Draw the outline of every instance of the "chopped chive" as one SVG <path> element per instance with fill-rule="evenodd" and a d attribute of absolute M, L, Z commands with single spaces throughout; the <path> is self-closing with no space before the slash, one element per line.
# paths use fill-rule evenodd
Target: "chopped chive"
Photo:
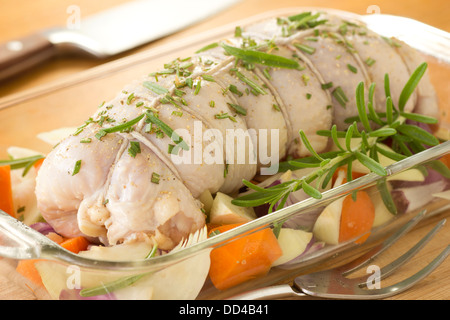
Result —
<path fill-rule="evenodd" d="M 218 119 L 227 119 L 227 118 L 234 122 L 237 122 L 235 118 L 234 117 L 229 115 L 228 113 L 222 113 L 224 112 L 217 114 L 215 114 L 215 118 Z"/>
<path fill-rule="evenodd" d="M 172 115 L 176 116 L 181 117 L 183 116 L 183 112 L 179 111 L 174 111 L 173 110 Z"/>
<path fill-rule="evenodd" d="M 325 83 L 321 85 L 321 88 L 325 90 L 333 87 L 333 82 L 327 82 L 329 83 Z"/>
<path fill-rule="evenodd" d="M 245 116 L 247 113 L 247 111 L 242 107 L 236 104 L 228 103 L 227 103 L 230 107 L 234 109 L 237 113 Z"/>
<path fill-rule="evenodd" d="M 76 161 L 72 175 L 73 176 L 77 174 L 78 173 L 79 173 L 81 166 L 82 160 L 77 160 L 79 161 Z"/>
<path fill-rule="evenodd" d="M 193 87 L 193 82 L 192 78 L 187 78 L 185 81 L 186 85 L 190 88 L 192 89 Z"/>
<path fill-rule="evenodd" d="M 141 101 L 137 103 L 136 106 L 136 107 L 140 107 L 140 106 L 144 105 L 144 102 Z"/>
<path fill-rule="evenodd" d="M 316 49 L 310 46 L 303 44 L 298 43 L 294 43 L 294 45 L 295 47 L 303 52 L 311 55 L 311 54 L 315 53 Z"/>
<path fill-rule="evenodd" d="M 208 75 L 204 74 L 203 76 L 202 74 L 202 78 L 207 81 L 214 82 L 215 82 L 214 78 L 210 75 Z"/>
<path fill-rule="evenodd" d="M 128 96 L 127 101 L 127 105 L 130 105 L 135 98 L 134 93 L 132 93 Z"/>
<path fill-rule="evenodd" d="M 178 146 L 176 146 L 172 144 L 168 144 L 168 153 L 170 154 L 177 155 L 180 149 L 180 147 Z"/>
<path fill-rule="evenodd" d="M 370 57 L 366 59 L 365 62 L 368 66 L 371 66 L 377 61 L 375 60 Z"/>
<path fill-rule="evenodd" d="M 240 98 L 243 94 L 243 93 L 237 89 L 238 88 L 234 85 L 230 84 L 228 88 L 230 92 L 231 92 L 239 96 Z"/>
<path fill-rule="evenodd" d="M 263 69 L 263 73 L 266 78 L 266 79 L 271 80 L 271 77 L 269 73 L 269 69 L 268 68 L 264 68 L 266 69 Z"/>
<path fill-rule="evenodd" d="M 310 41 L 317 42 L 318 40 L 318 38 L 316 37 L 306 37 L 305 40 Z"/>
<path fill-rule="evenodd" d="M 178 145 L 178 144 L 185 150 L 189 150 L 189 147 L 185 141 L 171 128 L 161 120 L 152 113 L 154 112 L 148 112 L 146 113 L 147 117 L 147 120 L 152 123 L 159 127 L 160 130 L 161 128 L 162 133 L 167 135 L 174 142 Z"/>
<path fill-rule="evenodd" d="M 302 74 L 302 79 L 305 85 L 307 85 L 310 79 L 310 77 L 306 74 Z"/>
<path fill-rule="evenodd" d="M 192 62 L 188 62 L 179 66 L 180 69 L 187 69 L 191 67 L 191 65 L 192 67 L 194 63 Z"/>
<path fill-rule="evenodd" d="M 85 139 L 82 139 L 81 138 L 80 143 L 89 143 L 93 140 L 90 138 L 83 138 Z"/>
<path fill-rule="evenodd" d="M 130 147 L 128 148 L 128 152 L 134 159 L 138 153 L 141 153 L 140 143 L 136 141 L 130 141 Z"/>
<path fill-rule="evenodd" d="M 276 104 L 273 104 L 273 108 L 277 111 L 281 111 L 280 107 Z"/>
<path fill-rule="evenodd" d="M 213 100 L 211 100 L 209 104 L 210 107 L 213 108 L 215 107 L 215 101 Z"/>
<path fill-rule="evenodd" d="M 179 97 L 181 97 L 186 94 L 185 92 L 179 89 L 175 89 L 174 92 L 175 95 Z"/>
<path fill-rule="evenodd" d="M 145 87 L 149 89 L 155 93 L 159 95 L 164 94 L 170 93 L 169 92 L 169 90 L 155 83 L 149 81 L 145 81 L 143 84 Z"/>
<path fill-rule="evenodd" d="M 201 81 L 199 80 L 197 81 L 196 81 L 194 93 L 194 95 L 198 95 L 200 91 L 201 87 Z"/>
<path fill-rule="evenodd" d="M 208 45 L 207 45 L 204 47 L 203 47 L 195 52 L 196 54 L 199 53 L 212 49 L 218 47 L 219 44 L 217 43 L 212 43 Z"/>
<path fill-rule="evenodd" d="M 356 74 L 358 72 L 357 68 L 350 64 L 347 64 L 348 69 L 352 72 Z"/>
<path fill-rule="evenodd" d="M 154 172 L 152 174 L 151 181 L 152 183 L 159 184 L 160 179 L 160 175 L 158 173 Z"/>
<path fill-rule="evenodd" d="M 238 78 L 242 81 L 248 85 L 258 93 L 266 95 L 267 93 L 263 88 L 253 81 L 247 78 L 247 77 L 237 70 L 233 70 Z"/>
<path fill-rule="evenodd" d="M 309 93 L 308 94 L 307 92 L 306 97 L 309 101 L 312 96 L 310 93 Z"/>
<path fill-rule="evenodd" d="M 235 31 L 234 36 L 237 37 L 241 37 L 242 35 L 242 28 L 240 26 L 236 26 L 235 29 Z"/>
<path fill-rule="evenodd" d="M 349 101 L 347 97 L 341 87 L 339 85 L 332 93 L 333 97 L 334 96 L 341 106 L 345 108 L 347 102 Z"/>

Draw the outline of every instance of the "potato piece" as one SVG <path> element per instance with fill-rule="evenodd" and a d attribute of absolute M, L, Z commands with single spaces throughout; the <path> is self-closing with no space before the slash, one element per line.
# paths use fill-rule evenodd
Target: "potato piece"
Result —
<path fill-rule="evenodd" d="M 311 240 L 313 235 L 311 232 L 289 228 L 281 228 L 278 238 L 278 242 L 283 252 L 282 256 L 275 261 L 271 266 L 277 266 L 285 263 L 295 258 L 304 252 L 307 246 Z"/>
<path fill-rule="evenodd" d="M 339 244 L 340 222 L 342 209 L 342 205 L 345 197 L 341 197 L 341 198 L 329 204 L 323 211 L 319 216 L 314 226 L 313 231 L 314 236 L 320 241 L 322 241 L 328 244 Z"/>
<path fill-rule="evenodd" d="M 227 224 L 246 223 L 256 218 L 256 215 L 252 207 L 242 207 L 234 205 L 230 202 L 234 199 L 224 193 L 218 192 L 212 204 L 210 212 L 210 222 L 213 224 L 220 224 L 218 225 Z"/>

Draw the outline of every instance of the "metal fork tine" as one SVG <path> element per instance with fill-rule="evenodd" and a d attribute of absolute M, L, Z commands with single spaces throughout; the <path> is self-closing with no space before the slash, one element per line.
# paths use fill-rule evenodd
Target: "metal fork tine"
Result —
<path fill-rule="evenodd" d="M 378 289 L 365 289 L 364 291 L 368 292 L 368 295 L 362 295 L 355 297 L 350 298 L 369 299 L 374 299 L 372 298 L 381 299 L 386 298 L 400 293 L 410 288 L 421 280 L 428 276 L 435 269 L 443 262 L 450 253 L 450 245 L 448 245 L 437 257 L 426 266 L 422 269 L 410 277 L 390 286 L 384 288 Z"/>
<path fill-rule="evenodd" d="M 345 277 L 342 273 L 342 267 L 335 268 L 302 275 L 295 278 L 293 286 L 289 284 L 282 285 L 263 288 L 250 291 L 231 298 L 240 300 L 253 299 L 279 298 L 305 295 L 324 298 L 345 299 L 379 299 L 392 296 L 406 290 L 428 275 L 443 262 L 450 253 L 450 244 L 434 260 L 421 270 L 408 278 L 393 285 L 378 289 L 368 288 L 364 282 L 364 287 L 360 285 L 362 279 L 366 281 L 368 277 L 352 279 Z M 381 273 L 385 276 L 387 276 L 417 253 L 439 230 L 445 224 L 445 219 L 439 222 L 433 229 L 406 253 L 387 266 L 381 269 Z M 422 211 L 413 219 L 387 240 L 383 242 L 381 247 L 376 249 L 369 257 L 369 261 L 374 257 L 389 247 L 405 233 L 411 229 L 424 215 L 425 211 Z M 367 259 L 357 264 L 357 268 L 366 263 Z"/>
<path fill-rule="evenodd" d="M 392 262 L 388 264 L 380 270 L 380 280 L 384 279 L 394 272 L 398 268 L 404 264 L 408 261 L 422 249 L 434 236 L 441 228 L 445 223 L 447 219 L 443 219 L 425 236 L 404 254 Z M 367 276 L 359 278 L 355 278 L 354 281 L 359 283 L 359 286 L 365 286 L 367 283 Z"/>
<path fill-rule="evenodd" d="M 411 230 L 421 219 L 425 216 L 426 210 L 423 210 L 413 218 L 407 223 L 403 226 L 395 233 L 388 238 L 379 245 L 372 249 L 370 251 L 356 259 L 340 267 L 339 268 L 343 276 L 346 276 L 367 265 L 372 261 L 379 255 L 391 246 L 405 234 Z"/>

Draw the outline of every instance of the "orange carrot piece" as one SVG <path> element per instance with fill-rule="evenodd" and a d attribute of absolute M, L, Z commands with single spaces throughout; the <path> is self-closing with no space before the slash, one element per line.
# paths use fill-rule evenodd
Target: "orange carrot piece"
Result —
<path fill-rule="evenodd" d="M 274 234 L 271 229 L 264 229 L 235 240 L 223 246 L 213 249 L 210 254 L 211 264 L 209 274 L 211 281 L 217 289 L 223 290 L 257 277 L 265 275 L 270 270 L 272 263 L 282 255 L 282 251 Z M 241 224 L 233 224 L 218 227 L 211 230 L 211 232 L 225 232 Z"/>
<path fill-rule="evenodd" d="M 67 239 L 60 243 L 61 246 L 66 249 L 74 253 L 78 253 L 81 251 L 86 251 L 90 243 L 86 238 L 82 236 L 81 236 L 76 237 Z"/>
<path fill-rule="evenodd" d="M 43 260 L 38 259 L 31 259 L 29 260 L 20 260 L 16 268 L 16 271 L 34 283 L 40 286 L 44 287 L 41 277 L 38 271 L 35 266 L 35 263 Z"/>
<path fill-rule="evenodd" d="M 86 238 L 81 236 L 67 239 L 65 239 L 61 236 L 53 232 L 49 233 L 46 236 L 53 241 L 59 244 L 66 249 L 72 252 L 77 253 L 84 250 L 88 249 L 89 242 Z M 40 275 L 35 266 L 35 262 L 43 261 L 40 259 L 31 259 L 29 260 L 20 260 L 16 268 L 16 271 L 36 284 L 44 287 Z"/>
<path fill-rule="evenodd" d="M 48 238 L 58 244 L 61 244 L 65 239 L 61 236 L 58 234 L 54 232 L 50 232 L 45 236 Z"/>
<path fill-rule="evenodd" d="M 0 166 L 0 209 L 12 216 L 16 218 L 16 214 L 14 209 L 11 182 L 11 169 L 9 165 L 4 166 Z"/>
<path fill-rule="evenodd" d="M 374 205 L 369 195 L 364 191 L 356 191 L 356 201 L 354 201 L 351 194 L 346 197 L 343 202 L 340 224 L 339 242 L 343 242 L 362 236 L 354 242 L 358 243 L 362 243 L 367 239 L 370 234 L 370 231 L 372 227 L 375 215 L 375 210 Z"/>
<path fill-rule="evenodd" d="M 342 182 L 342 184 L 346 183 L 347 181 L 347 176 L 346 178 L 347 172 L 347 167 L 342 167 L 335 171 L 335 172 L 332 178 L 332 180 L 333 186 L 337 178 L 339 171 L 343 171 L 345 176 Z M 356 172 L 357 171 L 352 171 L 352 179 L 354 180 L 363 176 L 367 174 L 366 173 Z"/>
<path fill-rule="evenodd" d="M 37 160 L 33 165 L 36 171 L 37 172 L 40 168 L 45 158 L 40 158 L 42 159 Z"/>

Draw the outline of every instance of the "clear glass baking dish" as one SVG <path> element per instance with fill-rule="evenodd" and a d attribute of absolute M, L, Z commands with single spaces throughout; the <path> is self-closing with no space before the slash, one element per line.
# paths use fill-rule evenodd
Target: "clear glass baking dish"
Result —
<path fill-rule="evenodd" d="M 47 266 L 52 283 L 49 297 L 55 299 L 80 299 L 79 288 L 74 280 L 81 281 L 81 287 L 97 288 L 116 282 L 123 288 L 101 298 L 120 298 L 122 293 L 124 297 L 133 298 L 179 299 L 196 297 L 200 299 L 223 299 L 247 289 L 280 282 L 324 264 L 327 260 L 362 247 L 353 240 L 336 245 L 328 245 L 320 250 L 303 256 L 294 264 L 272 268 L 267 275 L 222 291 L 214 288 L 207 276 L 210 252 L 215 248 L 251 232 L 272 227 L 277 223 L 316 211 L 357 190 L 365 190 L 375 198 L 378 193 L 376 185 L 382 178 L 375 174 L 369 174 L 351 182 L 325 192 L 320 200 L 310 198 L 231 230 L 199 242 L 181 250 L 147 260 L 137 261 L 117 261 L 93 260 L 66 253 L 59 254 L 51 247 L 37 239 L 24 237 L 20 232 L 21 228 L 17 225 L 11 228 L 9 223 L 0 223 L 0 242 L 3 255 L 23 259 L 40 257 Z M 309 8 L 289 8 L 260 15 L 189 38 L 155 48 L 137 55 L 110 63 L 48 85 L 0 100 L 0 158 L 5 158 L 9 147 L 18 146 L 46 153 L 51 149 L 48 144 L 37 138 L 39 133 L 63 127 L 77 127 L 105 99 L 113 96 L 127 83 L 147 72 L 153 71 L 172 58 L 186 56 L 207 44 L 232 34 L 236 25 L 242 26 L 266 18 L 303 12 Z M 450 76 L 450 65 L 443 59 L 442 50 L 436 49 L 434 55 L 431 43 L 424 58 L 428 62 L 430 75 L 439 97 L 441 112 L 442 129 L 450 125 L 448 80 Z M 450 201 L 440 197 L 435 197 L 423 206 L 396 216 L 387 223 L 373 229 L 364 246 L 372 245 L 395 230 L 423 209 L 430 215 L 447 211 Z M 428 163 L 450 153 L 450 143 L 446 142 L 387 167 L 389 180 L 406 171 Z M 449 38 L 431 32 L 428 41 L 450 46 Z M 423 46 L 427 39 L 427 30 L 423 30 L 421 37 L 413 39 Z M 147 277 L 135 282 L 144 281 L 148 286 L 135 286 L 132 282 L 143 274 Z M 124 279 L 129 281 L 128 285 L 122 286 Z M 359 17 L 353 14 L 347 14 L 354 19 Z M 412 45 L 410 38 L 405 40 Z"/>

